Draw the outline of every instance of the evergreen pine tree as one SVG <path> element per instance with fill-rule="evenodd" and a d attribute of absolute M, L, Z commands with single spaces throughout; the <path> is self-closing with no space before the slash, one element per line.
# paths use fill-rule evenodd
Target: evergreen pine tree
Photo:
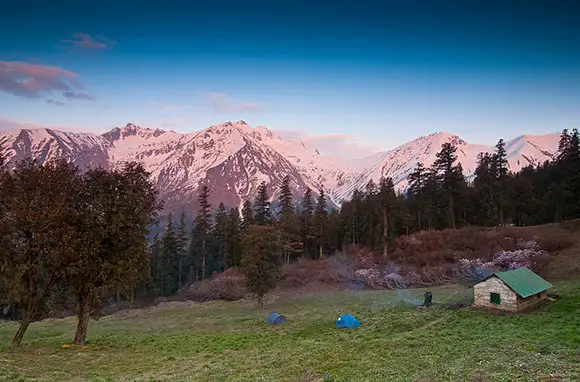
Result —
<path fill-rule="evenodd" d="M 291 216 L 294 214 L 293 198 L 290 186 L 290 176 L 285 176 L 280 187 L 280 194 L 278 199 L 280 208 L 279 217 L 279 221 L 287 220 Z"/>
<path fill-rule="evenodd" d="M 350 238 L 350 243 L 354 245 L 361 244 L 361 234 L 363 230 L 364 224 L 363 206 L 364 198 L 364 194 L 359 190 L 355 190 L 352 195 L 348 221 L 347 226 L 347 231 Z"/>
<path fill-rule="evenodd" d="M 300 241 L 300 231 L 297 218 L 294 207 L 292 193 L 290 187 L 290 177 L 286 176 L 281 183 L 278 201 L 280 206 L 280 209 L 277 223 L 282 235 L 282 242 L 284 253 L 285 262 L 289 263 L 292 257 L 298 254 L 302 249 Z"/>
<path fill-rule="evenodd" d="M 187 257 L 188 241 L 186 215 L 184 211 L 182 211 L 176 236 L 177 236 L 178 251 L 177 270 L 178 280 L 177 280 L 179 289 L 181 289 L 184 284 L 185 276 L 186 278 L 185 271 L 187 268 Z"/>
<path fill-rule="evenodd" d="M 381 223 L 380 223 L 382 216 L 377 195 L 377 187 L 375 182 L 371 178 L 365 187 L 365 191 L 362 202 L 358 209 L 357 214 L 362 218 L 358 224 L 360 244 L 364 245 L 373 250 L 378 250 L 381 246 L 381 239 L 382 235 L 381 230 Z"/>
<path fill-rule="evenodd" d="M 476 213 L 478 224 L 484 226 L 492 226 L 497 224 L 498 218 L 497 208 L 502 205 L 496 201 L 496 193 L 497 175 L 498 171 L 494 164 L 494 157 L 488 153 L 480 153 L 478 156 L 478 163 L 475 171 L 474 186 L 477 200 Z"/>
<path fill-rule="evenodd" d="M 224 203 L 220 203 L 215 218 L 215 223 L 213 229 L 213 235 L 217 248 L 217 257 L 219 270 L 222 271 L 232 265 L 232 255 L 228 245 L 230 232 L 230 223 Z"/>
<path fill-rule="evenodd" d="M 246 230 L 251 226 L 255 224 L 254 214 L 253 209 L 252 203 L 248 200 L 246 200 L 243 205 L 242 212 L 242 227 L 241 225 L 242 230 Z"/>
<path fill-rule="evenodd" d="M 279 241 L 280 234 L 278 230 L 272 227 L 266 226 L 252 226 L 243 234 L 243 240 L 244 256 L 242 260 L 242 265 L 245 271 L 246 281 L 249 291 L 253 292 L 257 297 L 259 307 L 263 307 L 263 298 L 268 291 L 274 288 L 280 273 L 281 257 L 281 245 Z"/>
<path fill-rule="evenodd" d="M 324 258 L 324 249 L 326 241 L 328 234 L 327 230 L 328 218 L 327 205 L 326 196 L 323 188 L 320 188 L 316 206 L 314 211 L 313 218 L 313 223 L 315 235 L 315 241 L 317 249 L 318 254 L 318 258 Z"/>
<path fill-rule="evenodd" d="M 417 230 L 423 230 L 423 218 L 425 214 L 426 208 L 428 202 L 425 196 L 425 187 L 427 180 L 428 172 L 426 168 L 419 162 L 412 173 L 408 177 L 409 186 L 408 191 L 409 202 L 415 211 Z"/>
<path fill-rule="evenodd" d="M 196 216 L 193 227 L 190 251 L 193 261 L 196 266 L 196 274 L 198 274 L 198 278 L 205 279 L 208 271 L 209 241 L 212 226 L 211 217 L 211 205 L 208 200 L 210 194 L 208 187 L 204 185 L 200 190 L 198 198 L 199 209 Z"/>
<path fill-rule="evenodd" d="M 228 236 L 228 248 L 230 252 L 231 260 L 231 266 L 236 267 L 240 266 L 241 261 L 242 257 L 241 238 L 241 227 L 240 214 L 238 208 L 232 208 L 229 213 L 228 218 L 229 227 Z"/>
<path fill-rule="evenodd" d="M 437 153 L 437 158 L 432 166 L 437 173 L 439 184 L 442 192 L 445 196 L 442 200 L 446 214 L 444 219 L 448 228 L 456 228 L 458 217 L 464 220 L 464 200 L 465 192 L 467 187 L 460 164 L 456 166 L 457 157 L 456 153 L 457 149 L 452 143 L 444 143 L 441 148 L 441 151 Z"/>
<path fill-rule="evenodd" d="M 162 240 L 162 249 L 163 253 L 162 257 L 164 262 L 163 267 L 165 273 L 162 286 L 163 295 L 168 296 L 174 293 L 177 289 L 176 277 L 177 273 L 175 269 L 179 255 L 179 246 L 177 237 L 173 225 L 173 218 L 170 212 L 167 219 L 167 223 Z"/>
<path fill-rule="evenodd" d="M 514 180 L 514 193 L 512 198 L 514 206 L 514 217 L 516 225 L 523 226 L 532 225 L 534 222 L 534 216 L 536 212 L 537 202 L 535 196 L 535 191 L 531 180 L 523 174 L 521 172 Z M 531 173 L 533 174 L 533 169 L 530 169 Z"/>
<path fill-rule="evenodd" d="M 312 219 L 314 208 L 312 198 L 312 192 L 310 188 L 307 188 L 303 196 L 301 203 L 301 209 L 300 214 L 301 226 L 302 246 L 306 257 L 311 257 L 311 252 L 313 249 L 313 238 L 314 240 L 313 232 Z"/>
<path fill-rule="evenodd" d="M 499 224 L 504 225 L 505 223 L 505 211 L 506 207 L 505 205 L 506 181 L 509 170 L 509 164 L 507 158 L 507 153 L 505 147 L 505 142 L 501 138 L 495 147 L 495 151 L 491 159 L 491 167 L 495 176 L 495 193 L 497 196 L 496 205 L 494 209 L 498 211 Z"/>
<path fill-rule="evenodd" d="M 580 217 L 580 134 L 576 128 L 570 133 L 565 129 L 562 134 L 559 145 L 559 153 L 557 159 L 557 168 L 563 179 L 563 187 L 567 197 L 566 202 L 566 218 L 573 219 Z"/>
<path fill-rule="evenodd" d="M 151 273 L 155 290 L 154 293 L 157 296 L 161 296 L 163 293 L 163 286 L 166 275 L 166 270 L 164 266 L 166 263 L 163 258 L 163 247 L 160 236 L 158 232 L 155 232 L 153 240 L 150 249 L 151 256 L 150 263 Z"/>
<path fill-rule="evenodd" d="M 392 240 L 394 234 L 393 230 L 395 218 L 395 208 L 397 200 L 392 178 L 381 178 L 379 186 L 378 199 L 382 215 L 382 235 L 383 257 L 385 261 L 388 257 L 388 250 L 389 244 Z"/>
<path fill-rule="evenodd" d="M 261 226 L 268 225 L 271 223 L 270 205 L 268 192 L 267 191 L 267 187 L 265 182 L 262 182 L 258 188 L 258 195 L 256 199 L 254 207 L 255 211 L 254 219 L 256 224 Z"/>
<path fill-rule="evenodd" d="M 441 200 L 444 196 L 440 188 L 439 181 L 439 177 L 436 170 L 430 168 L 426 173 L 424 186 L 421 193 L 424 203 L 424 207 L 425 221 L 427 229 L 439 229 L 444 227 L 444 219 L 441 218 L 442 204 Z"/>

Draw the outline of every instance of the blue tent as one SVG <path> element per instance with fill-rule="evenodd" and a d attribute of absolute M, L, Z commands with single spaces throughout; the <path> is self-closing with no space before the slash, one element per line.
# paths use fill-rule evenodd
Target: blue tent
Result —
<path fill-rule="evenodd" d="M 287 321 L 284 316 L 281 315 L 275 312 L 271 312 L 266 321 L 268 324 L 275 325 L 281 324 Z"/>
<path fill-rule="evenodd" d="M 360 324 L 358 320 L 353 316 L 349 314 L 344 314 L 340 316 L 336 322 L 336 326 L 340 328 L 355 328 L 359 326 Z"/>

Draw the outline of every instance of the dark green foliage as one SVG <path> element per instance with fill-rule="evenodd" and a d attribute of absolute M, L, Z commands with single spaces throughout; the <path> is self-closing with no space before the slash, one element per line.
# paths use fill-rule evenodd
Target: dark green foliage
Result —
<path fill-rule="evenodd" d="M 367 235 L 363 232 L 364 218 L 364 194 L 358 190 L 355 190 L 350 201 L 343 203 L 340 213 L 344 229 L 345 240 L 350 244 L 362 244 L 361 237 L 366 237 Z"/>
<path fill-rule="evenodd" d="M 163 290 L 164 280 L 168 277 L 167 273 L 166 264 L 163 257 L 163 247 L 161 239 L 159 233 L 155 233 L 152 243 L 150 247 L 150 271 L 151 277 L 153 281 L 154 291 L 154 295 L 159 296 L 163 296 Z"/>
<path fill-rule="evenodd" d="M 229 253 L 229 257 L 231 262 L 230 266 L 236 267 L 240 266 L 242 256 L 241 239 L 241 227 L 240 214 L 238 208 L 232 208 L 228 216 L 228 230 L 227 245 Z"/>
<path fill-rule="evenodd" d="M 211 214 L 211 206 L 208 201 L 210 191 L 208 187 L 204 185 L 200 190 L 198 200 L 199 208 L 193 225 L 190 249 L 190 255 L 192 260 L 193 268 L 197 280 L 204 279 L 209 275 L 209 268 L 208 268 L 210 257 L 209 247 L 210 245 L 210 236 L 212 227 Z"/>
<path fill-rule="evenodd" d="M 163 277 L 161 286 L 162 296 L 168 296 L 176 292 L 178 288 L 178 281 L 175 279 L 179 277 L 178 267 L 180 252 L 180 243 L 175 231 L 173 223 L 173 217 L 171 213 L 169 213 L 165 230 L 162 240 L 162 247 L 161 254 L 162 264 L 160 264 L 163 270 Z"/>
<path fill-rule="evenodd" d="M 304 256 L 308 258 L 314 258 L 314 240 L 315 238 L 313 228 L 313 221 L 314 207 L 312 197 L 312 192 L 310 188 L 307 188 L 302 199 L 300 209 L 300 230 L 302 241 L 302 247 L 304 252 Z"/>
<path fill-rule="evenodd" d="M 505 225 L 506 203 L 507 179 L 509 168 L 509 164 L 507 158 L 507 154 L 504 141 L 501 138 L 496 145 L 494 154 L 493 154 L 490 168 L 495 176 L 494 184 L 495 192 L 495 209 L 497 210 L 499 223 L 501 225 Z"/>
<path fill-rule="evenodd" d="M 282 261 L 282 253 L 283 249 L 280 239 L 281 235 L 279 230 L 273 227 L 265 226 L 252 226 L 244 233 L 242 242 L 244 253 L 242 263 L 245 273 L 248 290 L 256 295 L 259 307 L 263 306 L 263 298 L 267 292 L 274 288 L 280 272 L 280 268 Z"/>
<path fill-rule="evenodd" d="M 474 186 L 476 201 L 475 207 L 476 209 L 476 219 L 478 224 L 484 226 L 495 226 L 498 222 L 498 204 L 496 181 L 497 181 L 496 174 L 494 170 L 494 163 L 492 155 L 485 153 L 481 153 L 478 157 L 478 164 L 475 173 Z"/>
<path fill-rule="evenodd" d="M 406 232 L 411 219 L 405 212 L 403 203 L 400 203 L 405 199 L 398 199 L 394 189 L 394 185 L 392 179 L 383 177 L 380 181 L 378 194 L 376 198 L 378 207 L 380 208 L 382 225 L 381 231 L 383 255 L 386 259 L 388 255 L 388 248 L 392 246 L 394 237 L 396 232 L 404 227 Z"/>
<path fill-rule="evenodd" d="M 426 228 L 430 228 L 428 224 L 425 225 L 428 208 L 431 201 L 428 197 L 428 189 L 427 184 L 429 176 L 428 171 L 423 165 L 424 164 L 418 162 L 414 170 L 408 177 L 409 186 L 408 191 L 408 200 L 411 207 L 415 212 L 415 216 L 414 225 L 415 229 L 420 230 Z"/>
<path fill-rule="evenodd" d="M 562 135 L 560 143 L 560 151 L 557 160 L 556 167 L 559 171 L 563 180 L 562 184 L 566 199 L 565 199 L 568 209 L 566 218 L 576 218 L 580 217 L 580 134 L 576 128 L 571 134 L 565 130 Z"/>
<path fill-rule="evenodd" d="M 0 277 L 8 299 L 13 304 L 17 304 L 22 314 L 22 321 L 19 329 L 13 339 L 13 345 L 19 345 L 28 326 L 37 316 L 52 288 L 63 276 L 70 262 L 74 259 L 76 240 L 85 232 L 79 232 L 75 225 L 78 203 L 78 190 L 81 183 L 80 175 L 77 168 L 62 161 L 50 162 L 42 166 L 33 161 L 23 161 L 10 173 L 2 171 L 0 175 L 0 198 L 2 214 L 0 218 Z"/>
<path fill-rule="evenodd" d="M 104 293 L 122 289 L 133 291 L 136 285 L 147 271 L 150 257 L 147 242 L 148 230 L 161 206 L 156 200 L 157 193 L 142 165 L 128 162 L 119 170 L 90 169 L 82 175 L 76 167 L 62 161 L 50 162 L 41 166 L 32 160 L 18 163 L 13 173 L 0 173 L 0 201 L 2 213 L 0 220 L 0 277 L 12 303 L 17 305 L 22 314 L 22 323 L 12 342 L 18 346 L 28 325 L 40 315 L 43 302 L 67 304 L 72 299 L 76 303 L 78 322 L 74 343 L 84 344 L 90 316 L 99 314 L 98 308 Z"/>
<path fill-rule="evenodd" d="M 215 218 L 215 223 L 213 229 L 213 238 L 215 239 L 216 253 L 216 257 L 218 264 L 218 270 L 222 271 L 232 265 L 233 259 L 229 246 L 228 238 L 231 230 L 230 223 L 224 203 L 220 203 Z"/>
<path fill-rule="evenodd" d="M 283 181 L 280 187 L 280 192 L 278 200 L 280 206 L 280 210 L 277 221 L 277 225 L 281 232 L 282 236 L 282 242 L 285 262 L 288 263 L 298 257 L 302 252 L 301 231 L 298 216 L 296 213 L 293 203 L 293 198 L 290 187 L 290 177 L 286 176 Z"/>
<path fill-rule="evenodd" d="M 314 239 L 317 250 L 316 256 L 323 259 L 327 245 L 329 235 L 328 228 L 328 216 L 326 196 L 323 188 L 321 188 L 317 199 L 317 203 L 314 212 L 312 221 L 314 229 Z"/>
<path fill-rule="evenodd" d="M 188 266 L 187 257 L 188 247 L 189 243 L 187 230 L 186 215 L 184 211 L 182 211 L 180 218 L 179 224 L 176 235 L 177 247 L 177 281 L 178 289 L 181 289 L 187 279 L 187 264 Z"/>
<path fill-rule="evenodd" d="M 258 194 L 254 206 L 254 220 L 255 224 L 260 226 L 269 225 L 272 221 L 272 217 L 270 211 L 270 207 L 269 196 L 267 190 L 267 186 L 265 182 L 262 182 L 258 188 Z"/>
<path fill-rule="evenodd" d="M 75 227 L 78 229 L 74 244 L 75 256 L 67 265 L 65 273 L 67 284 L 77 301 L 78 325 L 74 343 L 84 344 L 90 316 L 100 314 L 93 307 L 100 302 L 102 293 L 113 288 L 119 288 L 132 291 L 148 264 L 148 249 L 147 236 L 161 206 L 156 200 L 157 192 L 142 164 L 128 162 L 120 171 L 110 171 L 99 168 L 90 170 L 83 175 L 81 184 L 77 188 Z M 163 239 L 164 258 L 173 257 L 176 249 L 175 237 L 170 226 Z"/>
<path fill-rule="evenodd" d="M 244 230 L 255 224 L 253 208 L 252 203 L 248 200 L 244 202 L 242 210 L 242 222 L 241 229 Z"/>
<path fill-rule="evenodd" d="M 445 212 L 443 218 L 446 228 L 456 228 L 458 224 L 462 222 L 465 224 L 464 209 L 467 185 L 462 172 L 461 164 L 456 164 L 457 158 L 456 152 L 457 148 L 450 143 L 444 143 L 441 148 L 441 152 L 437 153 L 437 158 L 433 164 L 433 171 L 437 176 L 439 188 L 439 199 L 440 205 Z"/>

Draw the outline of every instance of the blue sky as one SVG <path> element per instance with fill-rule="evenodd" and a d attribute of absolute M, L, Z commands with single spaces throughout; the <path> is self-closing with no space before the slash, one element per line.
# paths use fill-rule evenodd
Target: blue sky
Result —
<path fill-rule="evenodd" d="M 333 154 L 359 155 L 373 149 L 388 149 L 416 137 L 440 130 L 455 133 L 470 142 L 492 144 L 500 138 L 511 138 L 525 133 L 542 134 L 580 126 L 580 6 L 574 1 L 467 1 L 285 1 L 163 1 L 38 2 L 4 5 L 0 18 L 0 129 L 36 126 L 54 126 L 69 130 L 101 132 L 128 122 L 186 132 L 229 120 L 244 120 L 282 131 L 284 135 L 318 143 Z"/>

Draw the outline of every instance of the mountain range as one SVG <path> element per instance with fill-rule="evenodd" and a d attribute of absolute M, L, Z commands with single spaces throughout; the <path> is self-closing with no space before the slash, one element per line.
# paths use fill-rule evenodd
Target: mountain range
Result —
<path fill-rule="evenodd" d="M 493 152 L 493 147 L 468 143 L 456 135 L 440 132 L 420 137 L 388 151 L 378 152 L 362 159 L 348 159 L 321 155 L 317 149 L 299 141 L 283 139 L 264 126 L 253 127 L 242 121 L 214 125 L 198 132 L 184 133 L 139 127 L 130 123 L 101 134 L 64 132 L 48 129 L 24 129 L 17 132 L 0 132 L 0 146 L 12 162 L 31 156 L 43 162 L 56 158 L 64 158 L 84 168 L 100 166 L 112 168 L 127 160 L 141 161 L 152 176 L 169 211 L 193 211 L 197 209 L 197 193 L 202 184 L 211 189 L 210 203 L 215 206 L 222 202 L 231 207 L 238 207 L 247 199 L 253 200 L 262 181 L 266 182 L 270 196 L 275 198 L 283 178 L 289 175 L 293 193 L 297 198 L 309 187 L 315 191 L 322 187 L 326 190 L 331 203 L 338 206 L 357 189 L 362 189 L 371 179 L 376 182 L 383 176 L 392 178 L 397 189 L 403 190 L 407 185 L 406 179 L 418 162 L 428 166 L 432 164 L 443 143 L 450 142 L 456 145 L 458 159 L 468 177 L 474 173 L 479 152 Z M 559 133 L 542 135 L 525 135 L 506 141 L 506 147 L 510 169 L 515 172 L 528 165 L 536 165 L 552 159 L 558 150 Z"/>

